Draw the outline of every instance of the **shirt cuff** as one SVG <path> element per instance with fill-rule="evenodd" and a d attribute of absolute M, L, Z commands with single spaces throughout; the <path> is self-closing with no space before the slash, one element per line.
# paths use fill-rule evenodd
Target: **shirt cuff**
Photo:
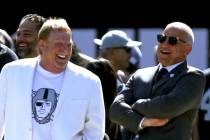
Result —
<path fill-rule="evenodd" d="M 139 127 L 139 131 L 142 130 L 143 130 L 143 122 L 145 119 L 145 118 L 144 116 L 140 122 Z"/>

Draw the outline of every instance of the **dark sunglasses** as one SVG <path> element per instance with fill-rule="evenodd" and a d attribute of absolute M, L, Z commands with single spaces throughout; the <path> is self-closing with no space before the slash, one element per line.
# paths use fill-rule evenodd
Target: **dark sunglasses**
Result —
<path fill-rule="evenodd" d="M 171 45 L 175 45 L 179 43 L 177 42 L 180 42 L 186 44 L 187 42 L 183 40 L 178 37 L 172 36 L 167 36 L 162 34 L 158 34 L 157 37 L 157 41 L 160 43 L 164 43 L 166 40 L 168 44 L 169 43 Z"/>

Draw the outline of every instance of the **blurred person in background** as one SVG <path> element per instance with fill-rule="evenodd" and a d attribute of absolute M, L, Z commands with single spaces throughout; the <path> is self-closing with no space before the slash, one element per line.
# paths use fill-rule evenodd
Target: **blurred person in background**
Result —
<path fill-rule="evenodd" d="M 109 110 L 110 106 L 114 100 L 114 99 L 117 94 L 117 89 L 116 74 L 109 61 L 105 59 L 101 58 L 98 60 L 96 60 L 88 63 L 86 67 L 89 70 L 96 74 L 100 79 L 102 84 L 103 94 L 105 106 L 106 123 L 105 131 L 108 136 L 110 140 L 116 140 L 118 136 L 118 126 L 117 128 L 116 124 L 112 123 L 109 118 Z"/>
<path fill-rule="evenodd" d="M 210 131 L 210 68 L 208 68 L 203 71 L 206 78 L 206 83 L 205 87 L 204 96 L 203 96 L 201 101 L 201 105 L 199 109 L 198 117 L 197 122 L 197 126 L 195 126 L 195 127 L 197 131 L 194 132 L 197 132 L 198 130 L 198 136 L 200 136 L 196 139 L 194 140 L 209 140 L 210 138 L 209 129 Z"/>
<path fill-rule="evenodd" d="M 125 82 L 127 82 L 130 77 L 134 72 L 140 68 L 140 64 L 142 56 L 142 55 L 141 51 L 139 47 L 132 47 L 131 52 L 131 57 L 130 59 L 128 68 L 124 71 L 125 75 Z"/>
<path fill-rule="evenodd" d="M 109 60 L 117 76 L 117 88 L 119 93 L 124 87 L 124 82 L 125 84 L 124 77 L 122 77 L 120 76 L 124 74 L 118 74 L 119 69 L 121 72 L 126 70 L 128 68 L 130 59 L 131 57 L 131 48 L 134 47 L 139 47 L 142 43 L 143 42 L 135 41 L 129 38 L 125 32 L 120 30 L 111 30 L 104 34 L 101 39 L 94 39 L 94 43 L 98 45 L 99 45 L 100 52 L 99 57 Z"/>
<path fill-rule="evenodd" d="M 14 51 L 9 48 L 6 46 L 0 43 L 0 73 L 1 71 L 1 70 L 5 64 L 6 64 L 13 61 L 18 60 L 18 58 Z"/>
<path fill-rule="evenodd" d="M 1 43 L 5 45 L 11 49 L 11 50 L 15 52 L 15 48 L 14 43 L 12 38 L 5 30 L 1 29 L 0 30 L 0 43 Z"/>
<path fill-rule="evenodd" d="M 38 51 L 36 45 L 37 47 L 38 37 L 38 33 L 39 31 L 46 19 L 42 16 L 35 14 L 28 14 L 23 17 L 22 18 L 19 25 L 15 36 L 16 36 L 15 41 L 16 52 L 19 58 L 30 58 L 35 57 L 38 55 Z"/>
<path fill-rule="evenodd" d="M 82 53 L 81 52 L 80 50 L 77 46 L 75 42 L 74 42 L 72 46 L 72 56 L 70 60 L 71 62 L 77 65 L 84 67 L 86 67 L 88 63 L 93 62 L 91 61 L 95 61 L 97 60 L 93 58 Z"/>
<path fill-rule="evenodd" d="M 6 64 L 13 61 L 17 60 L 18 58 L 14 51 L 15 50 L 11 48 L 14 48 L 14 45 L 12 39 L 6 31 L 2 29 L 0 29 L 0 72 L 2 68 L 5 64 Z"/>

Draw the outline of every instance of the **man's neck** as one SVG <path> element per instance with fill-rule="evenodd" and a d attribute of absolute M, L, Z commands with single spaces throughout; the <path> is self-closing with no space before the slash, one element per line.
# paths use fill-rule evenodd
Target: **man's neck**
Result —
<path fill-rule="evenodd" d="M 23 57 L 26 58 L 31 58 L 39 56 L 38 55 L 38 53 L 34 52 L 35 53 L 31 53 Z"/>

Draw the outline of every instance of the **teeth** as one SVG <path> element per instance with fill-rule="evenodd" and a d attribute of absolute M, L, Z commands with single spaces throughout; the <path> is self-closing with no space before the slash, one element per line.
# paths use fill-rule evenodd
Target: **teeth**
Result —
<path fill-rule="evenodd" d="M 20 44 L 17 45 L 23 47 L 27 46 L 28 45 L 24 43 L 20 43 Z"/>
<path fill-rule="evenodd" d="M 162 50 L 163 53 L 169 53 L 169 51 Z"/>
<path fill-rule="evenodd" d="M 66 56 L 64 55 L 56 55 L 59 57 L 64 59 Z"/>

